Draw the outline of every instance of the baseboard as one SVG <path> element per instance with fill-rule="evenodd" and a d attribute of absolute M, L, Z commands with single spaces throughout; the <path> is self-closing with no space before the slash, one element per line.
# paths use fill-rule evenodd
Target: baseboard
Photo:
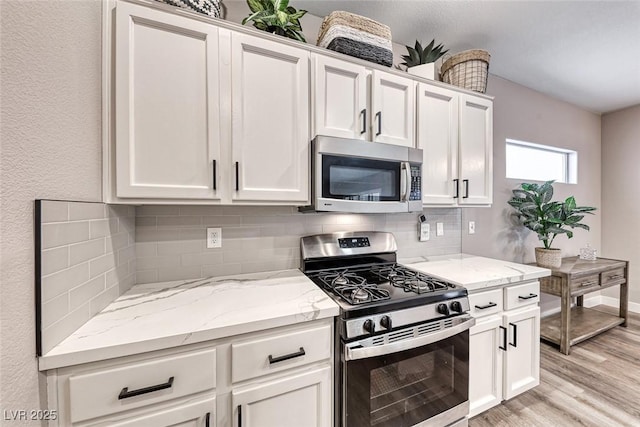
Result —
<path fill-rule="evenodd" d="M 583 302 L 585 307 L 592 307 L 598 305 L 605 305 L 613 307 L 619 307 L 619 300 L 618 298 L 600 295 L 596 295 L 589 298 L 585 297 Z M 640 304 L 633 302 L 629 302 L 628 309 L 631 312 L 640 314 Z"/>

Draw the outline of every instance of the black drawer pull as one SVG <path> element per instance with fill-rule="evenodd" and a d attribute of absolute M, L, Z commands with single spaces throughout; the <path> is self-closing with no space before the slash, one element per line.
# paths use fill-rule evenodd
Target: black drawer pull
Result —
<path fill-rule="evenodd" d="M 502 330 L 503 340 L 503 345 L 499 345 L 499 349 L 506 351 L 507 350 L 506 346 L 507 340 L 507 328 L 503 327 L 505 326 L 500 326 L 498 327 Z"/>
<path fill-rule="evenodd" d="M 522 300 L 526 300 L 538 297 L 538 295 L 536 294 L 530 293 L 529 295 L 525 296 L 519 296 L 518 298 Z"/>
<path fill-rule="evenodd" d="M 151 386 L 129 391 L 127 387 L 123 388 L 120 393 L 118 397 L 119 401 L 120 400 L 140 395 L 171 388 L 174 380 L 173 376 L 165 383 Z"/>
<path fill-rule="evenodd" d="M 272 364 L 280 362 L 294 358 L 303 356 L 306 354 L 304 348 L 300 347 L 299 351 L 297 352 L 285 355 L 284 356 L 274 357 L 271 355 L 268 356 L 269 363 Z"/>
<path fill-rule="evenodd" d="M 510 345 L 514 347 L 517 347 L 517 325 L 513 323 L 509 323 L 509 325 L 513 327 L 513 343 L 509 342 Z"/>
<path fill-rule="evenodd" d="M 497 304 L 493 302 L 489 302 L 488 304 L 482 306 L 476 305 L 475 306 L 476 309 L 481 310 L 482 310 L 497 306 Z"/>

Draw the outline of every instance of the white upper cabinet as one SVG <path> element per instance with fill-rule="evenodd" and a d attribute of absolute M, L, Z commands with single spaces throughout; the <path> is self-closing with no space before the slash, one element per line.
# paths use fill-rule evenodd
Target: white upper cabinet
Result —
<path fill-rule="evenodd" d="M 116 9 L 115 68 L 116 123 L 115 127 L 116 157 L 116 182 L 117 196 L 127 198 L 149 198 L 218 199 L 217 184 L 218 178 L 213 175 L 220 162 L 220 123 L 218 93 L 218 29 L 211 25 L 125 2 L 119 2 Z"/>
<path fill-rule="evenodd" d="M 314 68 L 314 127 L 313 134 L 373 141 L 411 147 L 415 147 L 415 81 L 383 71 L 367 69 L 363 66 L 324 55 L 313 54 Z"/>
<path fill-rule="evenodd" d="M 313 134 L 356 139 L 367 139 L 368 135 L 367 104 L 367 71 L 365 67 L 322 55 L 313 55 L 314 69 L 315 117 Z"/>
<path fill-rule="evenodd" d="M 373 141 L 411 147 L 415 146 L 414 134 L 415 106 L 415 86 L 416 82 L 410 79 L 383 72 L 375 69 L 372 76 L 372 110 L 373 116 L 371 120 Z"/>
<path fill-rule="evenodd" d="M 487 99 L 460 93 L 460 198 L 458 199 L 460 204 L 492 204 L 493 176 L 492 172 L 493 122 L 493 102 Z"/>
<path fill-rule="evenodd" d="M 459 98 L 457 93 L 447 89 L 418 82 L 417 117 L 417 147 L 423 150 L 422 190 L 424 203 L 435 205 L 452 205 L 456 203 L 456 197 L 458 173 L 458 106 Z"/>
<path fill-rule="evenodd" d="M 492 148 L 493 144 L 492 127 L 492 101 L 482 97 L 464 94 L 449 89 L 418 82 L 417 117 L 417 148 L 424 149 L 423 170 L 423 204 L 432 206 L 445 205 L 452 206 L 475 205 L 488 205 L 492 203 L 493 174 L 492 163 Z"/>
<path fill-rule="evenodd" d="M 231 37 L 232 67 L 231 75 L 232 111 L 232 161 L 234 188 L 232 194 L 233 200 L 254 201 L 269 200 L 307 203 L 309 195 L 309 143 L 310 139 L 309 124 L 309 69 L 310 53 L 306 50 L 293 47 L 256 37 L 234 32 Z"/>

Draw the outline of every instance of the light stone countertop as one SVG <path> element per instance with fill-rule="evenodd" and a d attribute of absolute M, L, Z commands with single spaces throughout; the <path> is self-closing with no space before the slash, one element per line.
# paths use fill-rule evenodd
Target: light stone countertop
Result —
<path fill-rule="evenodd" d="M 470 293 L 476 291 L 499 286 L 546 277 L 551 274 L 551 270 L 534 266 L 466 254 L 447 255 L 401 260 L 409 267 L 435 277 L 466 287 Z"/>
<path fill-rule="evenodd" d="M 39 358 L 39 370 L 45 370 L 218 339 L 246 333 L 339 315 L 339 306 L 299 270 L 285 270 L 224 277 L 135 285 L 49 352 Z"/>

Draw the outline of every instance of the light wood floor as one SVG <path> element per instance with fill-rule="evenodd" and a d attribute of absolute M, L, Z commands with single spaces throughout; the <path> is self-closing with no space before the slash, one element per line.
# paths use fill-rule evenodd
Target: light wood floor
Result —
<path fill-rule="evenodd" d="M 606 427 L 623 426 L 640 426 L 640 315 L 631 313 L 628 328 L 617 327 L 572 347 L 570 356 L 561 355 L 557 347 L 541 342 L 541 378 L 540 385 L 469 420 L 469 427 L 582 426 Z M 598 310 L 616 313 L 614 308 L 598 305 Z"/>

